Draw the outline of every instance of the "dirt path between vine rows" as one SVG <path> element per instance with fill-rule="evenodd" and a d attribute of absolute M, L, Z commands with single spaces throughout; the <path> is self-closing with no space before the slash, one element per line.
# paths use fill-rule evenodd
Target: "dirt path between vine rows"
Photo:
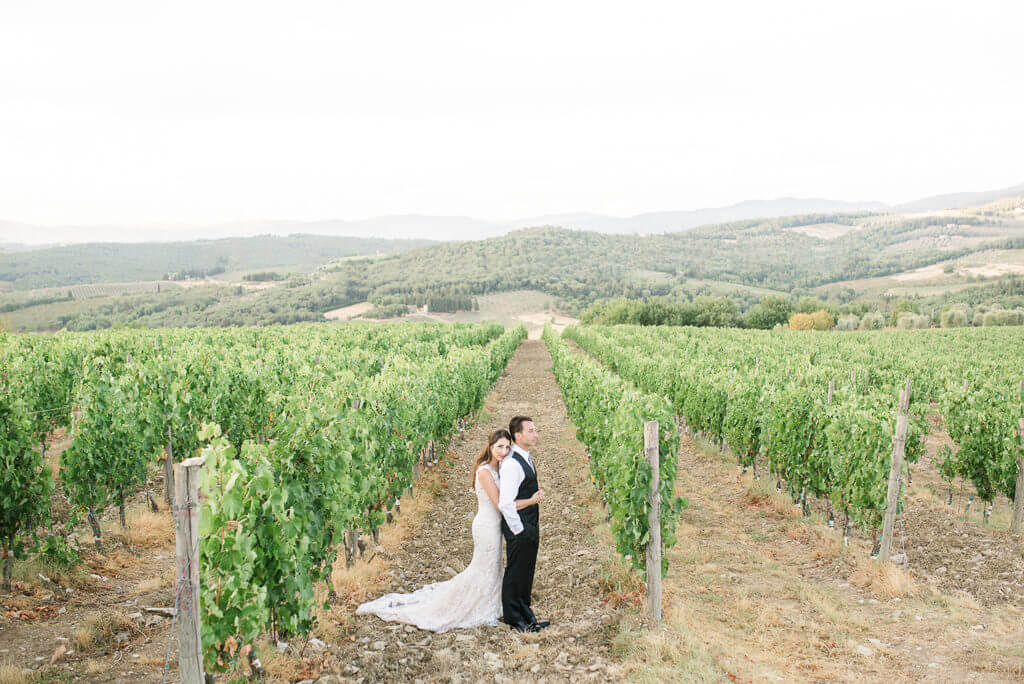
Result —
<path fill-rule="evenodd" d="M 369 616 L 354 616 L 351 603 L 331 661 L 337 664 L 336 676 L 329 675 L 322 680 L 458 682 L 497 681 L 606 681 L 621 676 L 612 661 L 611 644 L 619 614 L 606 606 L 599 583 L 603 564 L 610 560 L 615 549 L 593 532 L 593 494 L 582 445 L 575 440 L 575 428 L 567 417 L 560 391 L 551 372 L 551 358 L 541 341 L 527 339 L 517 351 L 506 370 L 488 396 L 481 417 L 462 434 L 440 465 L 438 488 L 429 510 L 395 554 L 385 555 L 386 569 L 366 597 L 375 597 L 387 591 L 411 591 L 427 583 L 446 580 L 467 566 L 472 556 L 471 524 L 477 500 L 469 485 L 472 462 L 491 430 L 505 426 L 513 414 L 531 415 L 540 431 L 540 441 L 532 452 L 546 498 L 541 510 L 541 543 L 532 605 L 539 618 L 551 620 L 551 626 L 539 634 L 520 635 L 504 625 L 436 634 Z"/>

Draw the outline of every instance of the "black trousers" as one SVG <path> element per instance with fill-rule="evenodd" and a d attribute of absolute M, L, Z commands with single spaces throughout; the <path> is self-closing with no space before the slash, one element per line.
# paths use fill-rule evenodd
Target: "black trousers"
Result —
<path fill-rule="evenodd" d="M 514 535 L 503 525 L 507 549 L 507 561 L 502 584 L 502 604 L 505 622 L 511 625 L 519 623 L 530 624 L 536 620 L 531 608 L 532 590 L 539 544 L 539 534 L 536 522 L 528 522 L 524 520 L 524 530 L 518 535 Z"/>

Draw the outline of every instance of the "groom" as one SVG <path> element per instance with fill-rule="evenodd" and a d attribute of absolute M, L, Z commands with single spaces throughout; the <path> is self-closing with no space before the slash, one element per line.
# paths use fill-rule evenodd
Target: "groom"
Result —
<path fill-rule="evenodd" d="M 538 435 L 532 419 L 525 416 L 516 416 L 510 421 L 509 431 L 513 439 L 513 446 L 507 457 L 502 460 L 500 467 L 499 509 L 503 518 L 501 527 L 507 545 L 507 559 L 502 588 L 502 601 L 504 621 L 519 632 L 537 632 L 549 625 L 549 621 L 538 621 L 531 608 L 531 596 L 539 542 L 539 506 L 535 504 L 516 510 L 516 500 L 528 499 L 538 493 L 538 501 L 543 501 L 543 490 L 538 489 L 537 473 L 530 457 L 529 449 L 537 443 Z"/>

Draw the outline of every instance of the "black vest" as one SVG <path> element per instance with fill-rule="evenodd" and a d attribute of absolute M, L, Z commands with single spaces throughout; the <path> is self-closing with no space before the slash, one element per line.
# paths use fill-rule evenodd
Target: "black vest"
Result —
<path fill-rule="evenodd" d="M 538 481 L 536 472 L 517 451 L 513 450 L 508 455 L 517 461 L 521 467 L 525 476 L 519 488 L 516 498 L 518 500 L 527 499 L 533 496 L 538 490 Z M 530 523 L 536 527 L 539 519 L 539 506 L 535 504 L 518 510 L 521 520 L 525 523 Z"/>

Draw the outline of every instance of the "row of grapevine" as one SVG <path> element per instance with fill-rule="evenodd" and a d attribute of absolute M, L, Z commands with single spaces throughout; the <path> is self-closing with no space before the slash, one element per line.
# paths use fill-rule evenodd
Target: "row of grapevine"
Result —
<path fill-rule="evenodd" d="M 281 638 L 308 633 L 315 621 L 315 587 L 326 582 L 346 530 L 356 527 L 371 531 L 383 523 L 388 506 L 412 482 L 413 468 L 428 440 L 449 435 L 458 419 L 477 410 L 526 332 L 520 325 L 485 347 L 454 349 L 442 357 L 418 360 L 392 357 L 379 374 L 359 381 L 347 375 L 291 397 L 276 417 L 264 442 L 247 440 L 237 447 L 228 441 L 217 424 L 205 427 L 199 436 L 206 441 L 200 487 L 202 502 L 199 521 L 204 657 L 209 670 L 223 669 L 235 653 L 231 644 L 253 643 L 257 636 L 268 631 Z"/>
<path fill-rule="evenodd" d="M 0 387 L 3 391 L 3 421 L 0 425 L 0 536 L 5 550 L 21 555 L 36 542 L 34 533 L 49 522 L 49 494 L 55 486 L 50 472 L 31 445 L 43 445 L 47 434 L 57 426 L 69 427 L 73 440 L 61 457 L 59 476 L 63 490 L 73 505 L 69 528 L 86 516 L 100 545 L 99 517 L 109 504 L 124 508 L 125 498 L 146 481 L 157 464 L 196 455 L 200 446 L 197 435 L 202 422 L 219 423 L 226 437 L 237 449 L 245 439 L 265 442 L 278 416 L 300 397 L 315 397 L 331 384 L 362 382 L 383 372 L 389 365 L 433 360 L 466 348 L 483 348 L 504 332 L 500 325 L 414 325 L 380 326 L 365 324 L 340 327 L 307 325 L 260 329 L 127 331 L 82 334 L 66 333 L 44 336 L 4 336 L 0 341 Z M 443 435 L 440 425 L 423 439 L 440 439 Z M 11 555 L 5 554 L 5 577 L 10 573 Z"/>
<path fill-rule="evenodd" d="M 756 466 L 757 457 L 764 456 L 771 471 L 786 485 L 795 500 L 814 495 L 827 500 L 848 518 L 876 531 L 884 515 L 896 414 L 897 392 L 860 382 L 860 377 L 839 376 L 830 388 L 828 377 L 839 373 L 807 364 L 804 357 L 776 355 L 768 343 L 756 347 L 759 356 L 745 354 L 750 350 L 713 337 L 692 338 L 685 347 L 659 336 L 659 330 L 641 330 L 626 326 L 611 328 L 568 328 L 565 334 L 609 367 L 645 390 L 667 398 L 692 429 L 715 441 L 728 443 L 744 466 Z M 923 451 L 923 438 L 927 430 L 922 399 L 911 404 L 910 425 L 906 445 L 906 461 L 913 464 Z"/>
<path fill-rule="evenodd" d="M 584 356 L 570 350 L 551 326 L 544 329 L 544 341 L 552 357 L 554 374 L 563 394 L 569 414 L 578 429 L 578 437 L 588 450 L 592 476 L 608 506 L 612 529 L 619 553 L 630 559 L 637 570 L 645 570 L 647 544 L 650 537 L 648 494 L 651 488 L 652 470 L 644 456 L 644 423 L 657 420 L 659 428 L 661 536 L 664 548 L 674 546 L 676 522 L 683 501 L 674 494 L 678 446 L 679 442 L 671 406 L 660 397 L 640 391 Z M 667 559 L 662 555 L 662 572 L 667 572 Z"/>
<path fill-rule="evenodd" d="M 820 392 L 830 381 L 859 397 L 877 394 L 892 403 L 908 376 L 912 380 L 914 413 L 924 415 L 937 409 L 954 447 L 944 449 L 940 472 L 952 484 L 957 476 L 971 482 L 980 499 L 990 504 L 999 493 L 1014 499 L 1016 466 L 1024 438 L 1021 420 L 1024 416 L 1024 331 L 1017 328 L 863 332 L 851 335 L 783 334 L 753 331 L 638 328 L 616 327 L 615 338 L 620 345 L 650 345 L 687 366 L 693 363 L 743 378 L 751 373 L 775 382 L 781 376 Z"/>

